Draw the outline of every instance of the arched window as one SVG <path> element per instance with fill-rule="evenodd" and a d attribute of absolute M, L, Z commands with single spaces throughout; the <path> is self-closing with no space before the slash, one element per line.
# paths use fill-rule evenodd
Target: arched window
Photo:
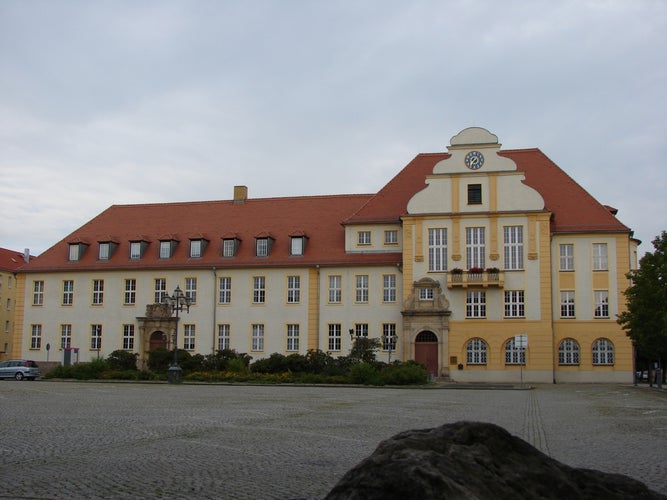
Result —
<path fill-rule="evenodd" d="M 521 364 L 525 365 L 525 349 L 521 349 L 516 346 L 515 339 L 511 337 L 505 344 L 505 365 L 517 365 Z"/>
<path fill-rule="evenodd" d="M 611 341 L 605 338 L 602 338 L 595 341 L 593 345 L 592 352 L 593 360 L 592 358 L 593 365 L 614 365 L 614 349 L 613 345 Z"/>
<path fill-rule="evenodd" d="M 580 361 L 579 352 L 580 354 L 579 344 L 573 339 L 565 339 L 559 344 L 558 355 L 558 359 L 559 365 L 578 365 Z"/>
<path fill-rule="evenodd" d="M 485 365 L 487 362 L 487 345 L 483 340 L 479 338 L 475 338 L 468 341 L 467 346 L 467 364 L 480 365 Z"/>

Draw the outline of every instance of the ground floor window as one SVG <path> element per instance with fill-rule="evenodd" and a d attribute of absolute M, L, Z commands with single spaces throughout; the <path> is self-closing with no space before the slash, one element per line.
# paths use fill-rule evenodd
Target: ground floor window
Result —
<path fill-rule="evenodd" d="M 90 350 L 101 350 L 102 330 L 102 324 L 92 324 L 91 327 Z"/>
<path fill-rule="evenodd" d="M 72 324 L 61 324 L 61 348 L 63 349 L 71 347 L 72 333 Z"/>
<path fill-rule="evenodd" d="M 123 327 L 123 350 L 134 350 L 135 329 L 133 324 L 124 324 Z"/>
<path fill-rule="evenodd" d="M 341 351 L 341 324 L 330 324 L 328 331 L 328 351 Z"/>
<path fill-rule="evenodd" d="M 525 349 L 518 348 L 516 345 L 515 339 L 511 337 L 505 344 L 505 365 L 525 365 Z"/>
<path fill-rule="evenodd" d="M 42 324 L 32 324 L 31 327 L 31 349 L 41 349 L 42 328 Z"/>
<path fill-rule="evenodd" d="M 299 324 L 287 324 L 287 340 L 286 351 L 299 351 Z"/>
<path fill-rule="evenodd" d="M 226 350 L 230 349 L 230 324 L 218 324 L 218 351 Z"/>
<path fill-rule="evenodd" d="M 187 351 L 195 351 L 195 324 L 185 324 L 184 327 L 184 349 Z"/>
<path fill-rule="evenodd" d="M 474 291 L 466 293 L 466 318 L 482 318 L 486 317 L 486 295 L 484 291 Z"/>
<path fill-rule="evenodd" d="M 467 353 L 466 358 L 467 364 L 480 365 L 485 365 L 487 362 L 487 345 L 485 341 L 481 339 L 477 338 L 476 339 L 472 339 L 467 343 L 466 350 Z"/>
<path fill-rule="evenodd" d="M 264 324 L 252 324 L 252 336 L 251 351 L 264 351 Z"/>
<path fill-rule="evenodd" d="M 614 348 L 612 343 L 610 340 L 602 338 L 595 341 L 593 345 L 592 354 L 593 358 L 592 361 L 594 365 L 614 365 Z"/>
<path fill-rule="evenodd" d="M 558 353 L 558 359 L 559 365 L 579 365 L 580 353 L 579 344 L 573 339 L 565 339 L 559 344 Z"/>

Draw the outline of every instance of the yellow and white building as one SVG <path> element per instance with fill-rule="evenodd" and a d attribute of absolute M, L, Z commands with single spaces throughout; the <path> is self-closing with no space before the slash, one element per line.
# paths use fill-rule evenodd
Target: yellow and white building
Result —
<path fill-rule="evenodd" d="M 501 150 L 497 137 L 483 128 L 467 128 L 452 138 L 447 152 L 418 155 L 376 194 L 251 199 L 245 186 L 236 186 L 233 199 L 222 201 L 112 206 L 51 248 L 19 272 L 14 354 L 38 360 L 45 357 L 45 343 L 78 351 L 76 360 L 85 361 L 123 348 L 137 353 L 143 362 L 152 348 L 172 347 L 177 321 L 161 303 L 178 285 L 194 303 L 178 320 L 178 347 L 196 353 L 208 353 L 228 347 L 260 359 L 276 352 L 287 354 L 317 349 L 336 355 L 348 355 L 354 336 L 365 336 L 383 339 L 379 360 L 415 359 L 425 364 L 431 374 L 457 381 L 632 382 L 633 362 L 632 344 L 614 320 L 624 306 L 625 274 L 637 265 L 637 242 L 612 208 L 599 203 L 538 149 Z"/>

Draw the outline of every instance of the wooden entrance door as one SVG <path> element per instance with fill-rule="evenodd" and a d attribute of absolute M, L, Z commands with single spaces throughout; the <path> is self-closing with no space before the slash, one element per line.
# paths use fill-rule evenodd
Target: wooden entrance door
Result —
<path fill-rule="evenodd" d="M 425 365 L 428 373 L 434 377 L 438 377 L 438 340 L 436 335 L 430 331 L 426 331 L 419 333 L 415 340 L 415 359 L 416 361 Z"/>
<path fill-rule="evenodd" d="M 161 331 L 157 331 L 152 333 L 150 339 L 150 345 L 149 350 L 152 351 L 162 348 L 167 349 L 166 339 L 166 335 Z"/>

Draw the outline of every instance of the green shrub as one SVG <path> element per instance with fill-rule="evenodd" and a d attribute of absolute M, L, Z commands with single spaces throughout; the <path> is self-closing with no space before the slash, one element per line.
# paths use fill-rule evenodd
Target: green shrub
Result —
<path fill-rule="evenodd" d="M 228 361 L 226 367 L 228 372 L 231 372 L 237 374 L 244 374 L 249 372 L 248 363 L 247 359 L 239 358 L 235 358 Z"/>
<path fill-rule="evenodd" d="M 50 371 L 44 378 L 70 378 L 80 380 L 98 379 L 103 372 L 109 368 L 107 361 L 103 359 L 97 359 L 90 362 L 76 364 L 68 366 L 60 366 Z"/>
<path fill-rule="evenodd" d="M 428 380 L 428 375 L 425 366 L 415 361 L 411 360 L 403 363 L 398 362 L 387 366 L 382 369 L 380 373 L 382 379 L 386 384 L 395 385 L 426 384 Z"/>
<path fill-rule="evenodd" d="M 126 370 L 138 370 L 136 365 L 137 361 L 138 353 L 133 353 L 123 350 L 115 350 L 107 357 L 107 361 L 110 369 L 119 371 Z"/>
<path fill-rule="evenodd" d="M 362 363 L 357 363 L 352 366 L 349 373 L 350 381 L 355 384 L 374 385 L 382 385 L 382 380 L 374 366 L 369 363 L 361 362 Z"/>
<path fill-rule="evenodd" d="M 164 348 L 160 348 L 153 351 L 149 351 L 148 362 L 148 368 L 156 372 L 161 372 L 166 371 L 173 362 L 174 350 L 170 351 Z M 177 354 L 177 358 L 179 366 L 186 364 L 191 356 L 189 352 L 179 349 Z"/>

